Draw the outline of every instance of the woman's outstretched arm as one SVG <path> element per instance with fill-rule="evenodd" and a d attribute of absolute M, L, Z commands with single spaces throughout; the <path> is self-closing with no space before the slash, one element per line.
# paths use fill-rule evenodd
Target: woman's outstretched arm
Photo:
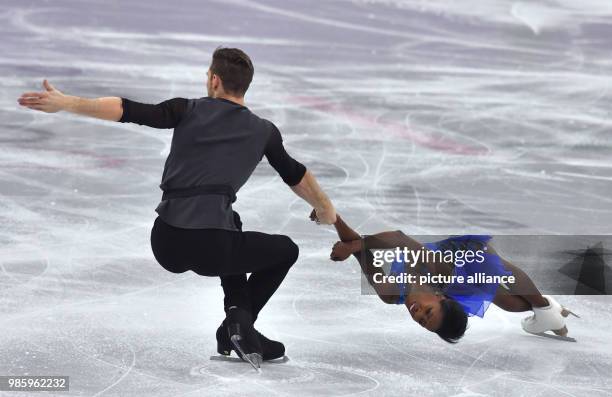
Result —
<path fill-rule="evenodd" d="M 361 236 L 358 233 L 348 226 L 340 216 L 337 216 L 337 221 L 333 224 L 341 241 L 346 242 L 352 241 L 361 240 Z"/>
<path fill-rule="evenodd" d="M 357 260 L 360 265 L 362 272 L 381 300 L 386 303 L 393 304 L 397 302 L 399 295 L 399 289 L 397 285 L 383 281 L 384 272 L 382 268 L 373 265 L 373 254 L 368 250 L 372 248 L 393 248 L 391 247 L 376 247 L 368 245 L 371 235 L 362 239 L 360 235 L 346 224 L 340 216 L 336 214 L 336 221 L 334 225 L 341 241 L 334 245 L 330 259 L 335 261 L 344 260 L 353 255 Z M 317 220 L 314 210 L 310 217 L 313 221 Z M 380 281 L 375 282 L 375 278 Z M 383 233 L 376 236 L 384 235 Z"/>

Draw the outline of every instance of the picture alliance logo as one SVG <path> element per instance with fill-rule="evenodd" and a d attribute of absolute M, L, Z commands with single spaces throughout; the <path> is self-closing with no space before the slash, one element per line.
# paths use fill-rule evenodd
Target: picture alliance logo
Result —
<path fill-rule="evenodd" d="M 476 263 L 480 264 L 485 261 L 485 256 L 486 247 L 482 250 L 443 250 L 433 251 L 423 248 L 416 250 L 412 250 L 405 247 L 402 248 L 398 247 L 394 249 L 369 249 L 373 256 L 373 266 L 377 267 L 381 267 L 387 264 L 395 262 L 404 263 L 414 268 L 417 264 L 440 263 L 453 264 L 457 267 L 462 267 L 467 264 Z"/>

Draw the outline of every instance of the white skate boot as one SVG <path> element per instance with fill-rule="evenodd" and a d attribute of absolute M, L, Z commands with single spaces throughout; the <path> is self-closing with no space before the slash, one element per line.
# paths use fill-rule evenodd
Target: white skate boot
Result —
<path fill-rule="evenodd" d="M 542 295 L 550 304 L 545 307 L 533 307 L 534 315 L 522 319 L 522 327 L 526 332 L 537 335 L 567 341 L 576 342 L 575 338 L 567 337 L 568 330 L 565 324 L 565 318 L 570 314 L 578 317 L 576 314 L 561 306 L 558 302 L 548 295 Z M 554 336 L 545 332 L 552 331 Z"/>

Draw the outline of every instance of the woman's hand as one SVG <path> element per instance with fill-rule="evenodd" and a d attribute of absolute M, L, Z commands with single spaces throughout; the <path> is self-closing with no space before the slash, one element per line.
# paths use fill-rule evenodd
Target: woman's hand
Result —
<path fill-rule="evenodd" d="M 347 259 L 351 255 L 355 252 L 358 252 L 355 248 L 355 241 L 346 242 L 338 241 L 333 245 L 332 251 L 330 255 L 330 259 L 334 261 L 343 261 Z"/>
<path fill-rule="evenodd" d="M 40 92 L 27 92 L 22 94 L 18 101 L 19 104 L 28 108 L 41 111 L 48 113 L 54 113 L 64 109 L 68 97 L 54 87 L 45 79 L 43 82 L 44 91 Z"/>

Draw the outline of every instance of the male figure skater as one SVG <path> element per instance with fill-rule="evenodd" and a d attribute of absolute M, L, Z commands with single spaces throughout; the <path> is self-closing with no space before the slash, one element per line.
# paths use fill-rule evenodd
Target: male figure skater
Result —
<path fill-rule="evenodd" d="M 289 237 L 242 230 L 239 215 L 231 209 L 238 191 L 248 179 L 263 156 L 297 195 L 314 207 L 319 221 L 324 224 L 333 224 L 336 219 L 335 209 L 310 172 L 284 150 L 280 132 L 273 123 L 257 116 L 244 105 L 244 96 L 252 80 L 254 70 L 251 60 L 243 51 L 233 48 L 216 48 L 207 75 L 208 96 L 196 99 L 174 98 L 155 105 L 139 103 L 125 98 L 107 97 L 88 99 L 63 94 L 44 79 L 44 92 L 25 92 L 18 100 L 19 104 L 28 108 L 50 113 L 62 110 L 106 120 L 135 123 L 156 128 L 174 128 L 170 152 L 166 160 L 160 187 L 163 191 L 162 200 L 156 209 L 158 214 L 151 232 L 152 250 L 158 262 L 168 271 L 180 273 L 190 270 L 202 276 L 220 276 L 224 294 L 225 319 L 217 331 L 218 353 L 228 355 L 234 350 L 244 360 L 259 369 L 261 361 L 283 357 L 285 350 L 283 343 L 270 340 L 255 330 L 253 324 L 259 313 L 281 283 L 298 256 L 298 247 Z"/>

